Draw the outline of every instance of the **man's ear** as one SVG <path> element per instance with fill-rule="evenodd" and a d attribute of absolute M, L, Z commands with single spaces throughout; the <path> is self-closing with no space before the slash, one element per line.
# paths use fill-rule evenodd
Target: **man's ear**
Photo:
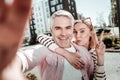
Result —
<path fill-rule="evenodd" d="M 53 34 L 51 25 L 50 27 L 50 31 L 52 35 Z"/>

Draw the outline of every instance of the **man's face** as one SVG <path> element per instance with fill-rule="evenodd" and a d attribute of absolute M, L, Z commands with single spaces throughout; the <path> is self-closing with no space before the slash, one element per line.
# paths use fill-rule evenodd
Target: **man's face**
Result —
<path fill-rule="evenodd" d="M 61 16 L 57 17 L 55 17 L 53 24 L 52 28 L 51 26 L 51 31 L 53 38 L 58 46 L 63 47 L 61 48 L 66 48 L 70 47 L 70 43 L 73 35 L 73 29 L 71 20 L 67 17 Z"/>

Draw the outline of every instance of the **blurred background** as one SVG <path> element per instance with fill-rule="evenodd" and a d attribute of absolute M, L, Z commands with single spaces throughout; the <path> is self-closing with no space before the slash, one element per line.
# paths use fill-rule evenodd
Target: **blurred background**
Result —
<path fill-rule="evenodd" d="M 31 12 L 31 16 L 27 24 L 25 36 L 25 38 L 22 46 L 27 46 L 37 44 L 36 37 L 41 34 L 44 34 L 49 35 L 51 36 L 49 26 L 50 25 L 49 20 L 50 22 L 50 16 L 56 11 L 62 9 L 66 10 L 70 12 L 71 12 L 75 19 L 83 19 L 87 17 L 90 17 L 92 21 L 92 23 L 95 29 L 98 36 L 103 29 L 105 31 L 104 38 L 103 40 L 107 48 L 116 49 L 120 49 L 120 0 L 91 0 L 93 1 L 87 0 L 33 0 L 32 7 L 31 6 L 32 11 Z"/>

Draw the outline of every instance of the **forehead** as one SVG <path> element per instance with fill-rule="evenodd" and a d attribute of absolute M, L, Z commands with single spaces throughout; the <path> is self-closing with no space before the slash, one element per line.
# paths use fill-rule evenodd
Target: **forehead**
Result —
<path fill-rule="evenodd" d="M 74 29 L 76 30 L 81 29 L 90 29 L 89 26 L 88 26 L 83 23 L 79 23 L 81 22 L 77 23 L 74 25 Z"/>
<path fill-rule="evenodd" d="M 56 16 L 53 21 L 53 27 L 58 26 L 72 26 L 72 22 L 70 18 L 65 16 Z"/>

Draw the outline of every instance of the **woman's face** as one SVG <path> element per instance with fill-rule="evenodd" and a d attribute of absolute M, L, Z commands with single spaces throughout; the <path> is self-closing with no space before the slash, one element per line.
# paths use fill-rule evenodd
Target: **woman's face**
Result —
<path fill-rule="evenodd" d="M 79 45 L 81 45 L 87 47 L 88 47 L 89 43 L 89 39 L 91 35 L 91 30 L 90 32 L 89 26 L 88 26 L 83 23 L 78 23 L 76 24 L 75 24 L 73 33 L 74 33 L 75 42 Z"/>

